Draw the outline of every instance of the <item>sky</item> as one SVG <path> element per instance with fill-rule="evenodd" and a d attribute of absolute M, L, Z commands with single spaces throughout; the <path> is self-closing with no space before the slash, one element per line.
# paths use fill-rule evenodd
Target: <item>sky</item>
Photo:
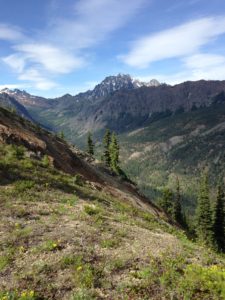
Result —
<path fill-rule="evenodd" d="M 92 88 L 107 76 L 123 73 L 147 82 L 153 78 L 171 85 L 190 80 L 225 80 L 225 0 L 219 0 L 85 0 L 0 0 L 0 89 L 5 87 L 23 89 L 33 94 L 48 97 L 54 97 L 69 93 L 73 95 Z"/>

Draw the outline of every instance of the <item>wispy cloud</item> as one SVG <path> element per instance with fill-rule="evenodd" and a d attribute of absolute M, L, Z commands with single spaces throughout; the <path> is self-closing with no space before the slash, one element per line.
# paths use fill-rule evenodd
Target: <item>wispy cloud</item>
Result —
<path fill-rule="evenodd" d="M 4 24 L 0 23 L 0 38 L 1 40 L 14 41 L 18 41 L 24 38 L 24 36 L 21 30 L 18 28 L 17 27 L 6 24 Z"/>
<path fill-rule="evenodd" d="M 59 3 L 64 6 L 64 12 L 61 18 L 59 10 L 57 16 L 50 20 L 48 26 L 41 32 L 39 32 L 37 37 L 25 37 L 21 32 L 13 27 L 5 27 L 0 25 L 0 38 L 13 42 L 11 54 L 2 58 L 2 61 L 8 65 L 17 74 L 19 80 L 28 81 L 32 82 L 37 89 L 44 89 L 51 88 L 57 84 L 54 81 L 58 75 L 70 73 L 86 65 L 87 51 L 108 37 L 108 35 L 122 26 L 133 16 L 146 0 L 130 0 L 127 6 L 127 2 L 119 0 L 80 0 L 75 3 L 70 1 L 63 3 L 58 0 L 54 0 L 53 6 L 55 10 L 60 9 L 56 4 Z"/>
<path fill-rule="evenodd" d="M 214 18 L 216 17 L 211 17 L 198 19 L 157 33 L 142 37 L 134 42 L 129 53 L 120 57 L 124 63 L 128 64 L 129 66 L 141 68 L 147 67 L 153 62 L 171 58 L 183 57 L 191 55 L 199 51 L 201 47 L 207 44 L 220 35 L 225 33 L 225 16 Z"/>
<path fill-rule="evenodd" d="M 105 38 L 112 32 L 124 25 L 130 18 L 134 16 L 137 11 L 142 7 L 146 0 L 130 0 L 128 5 L 127 1 L 116 0 L 80 0 L 73 6 L 72 17 L 68 19 L 62 18 L 56 18 L 55 22 L 52 23 L 51 34 L 52 38 L 59 42 L 58 38 L 63 37 L 60 43 L 64 43 L 77 50 L 90 47 L 97 44 Z"/>
<path fill-rule="evenodd" d="M 185 58 L 184 61 L 184 69 L 187 73 L 189 72 L 192 79 L 192 80 L 205 79 L 214 80 L 219 79 L 224 80 L 225 76 L 225 71 L 224 67 L 225 61 L 225 56 L 212 54 L 203 54 L 199 53 L 201 54 L 196 54 Z"/>
<path fill-rule="evenodd" d="M 68 73 L 77 68 L 81 67 L 83 64 L 82 58 L 78 58 L 72 55 L 72 53 L 66 51 L 66 50 L 55 47 L 49 44 L 27 43 L 29 44 L 21 44 L 14 47 L 19 53 L 23 53 L 23 59 L 32 63 L 37 63 L 39 64 L 48 71 L 57 74 L 61 74 Z"/>
<path fill-rule="evenodd" d="M 205 54 L 199 53 L 188 57 L 187 57 L 183 60 L 187 68 L 188 67 L 190 69 L 206 69 L 217 66 L 224 66 L 225 62 L 225 57 L 221 55 L 211 54 L 203 53 Z"/>
<path fill-rule="evenodd" d="M 164 82 L 170 84 L 177 84 L 185 81 L 192 80 L 192 81 L 204 79 L 207 80 L 224 80 L 225 76 L 225 70 L 224 66 L 225 62 L 225 56 L 220 55 L 201 53 L 200 53 L 190 56 L 183 59 L 183 64 L 181 72 L 171 73 L 167 75 L 157 73 L 159 74 L 150 74 L 144 77 L 138 77 L 143 81 L 148 81 L 154 78 L 158 79 L 160 82 Z"/>
<path fill-rule="evenodd" d="M 19 75 L 18 79 L 23 81 L 27 81 L 34 82 L 35 84 L 35 88 L 38 89 L 43 90 L 47 90 L 56 87 L 57 85 L 55 82 L 43 76 L 43 75 L 41 72 L 34 68 L 27 68 L 24 72 Z"/>
<path fill-rule="evenodd" d="M 16 72 L 20 73 L 23 72 L 23 71 L 25 67 L 25 57 L 23 55 L 16 53 L 2 58 L 2 61 L 5 63 Z"/>

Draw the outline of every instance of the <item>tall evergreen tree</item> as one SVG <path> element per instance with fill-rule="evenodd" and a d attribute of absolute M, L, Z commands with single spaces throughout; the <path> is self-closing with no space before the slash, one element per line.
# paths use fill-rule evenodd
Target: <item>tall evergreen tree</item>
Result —
<path fill-rule="evenodd" d="M 181 196 L 180 185 L 178 177 L 177 176 L 176 191 L 173 207 L 173 213 L 172 211 L 173 216 L 173 219 L 178 223 L 183 226 L 184 224 L 184 218 L 182 212 L 181 200 Z"/>
<path fill-rule="evenodd" d="M 212 217 L 210 204 L 209 193 L 208 174 L 205 174 L 201 179 L 200 188 L 198 198 L 198 202 L 196 212 L 196 232 L 199 239 L 202 242 L 208 246 L 213 246 L 213 234 Z"/>
<path fill-rule="evenodd" d="M 89 131 L 87 138 L 87 153 L 92 156 L 94 155 L 94 145 L 91 133 Z"/>
<path fill-rule="evenodd" d="M 215 243 L 217 250 L 225 252 L 225 197 L 223 189 L 221 185 L 219 185 L 218 184 L 216 201 L 213 208 L 213 231 Z"/>
<path fill-rule="evenodd" d="M 109 149 L 111 141 L 111 133 L 109 129 L 107 129 L 104 136 L 103 141 L 104 150 L 103 155 L 103 161 L 105 162 L 106 166 L 110 167 L 110 153 Z"/>
<path fill-rule="evenodd" d="M 118 173 L 120 169 L 119 166 L 119 147 L 116 135 L 113 133 L 111 137 L 111 141 L 109 147 L 110 161 L 110 165 L 111 169 L 117 173 Z"/>
<path fill-rule="evenodd" d="M 173 207 L 173 195 L 172 191 L 168 188 L 164 188 L 162 197 L 159 202 L 159 204 L 162 208 L 167 214 L 172 215 Z"/>

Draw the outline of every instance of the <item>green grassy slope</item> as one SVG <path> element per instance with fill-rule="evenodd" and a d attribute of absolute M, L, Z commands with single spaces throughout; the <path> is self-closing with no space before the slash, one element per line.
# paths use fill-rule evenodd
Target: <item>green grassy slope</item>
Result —
<path fill-rule="evenodd" d="M 223 258 L 187 240 L 181 231 L 169 225 L 161 219 L 134 206 L 128 201 L 119 197 L 112 196 L 107 189 L 102 190 L 93 186 L 90 182 L 81 179 L 61 172 L 53 168 L 45 157 L 41 160 L 30 158 L 25 148 L 10 145 L 0 144 L 0 300 L 6 300 L 63 299 L 68 300 L 89 299 L 168 299 L 172 297 L 176 299 L 224 299 L 225 293 L 225 264 Z"/>

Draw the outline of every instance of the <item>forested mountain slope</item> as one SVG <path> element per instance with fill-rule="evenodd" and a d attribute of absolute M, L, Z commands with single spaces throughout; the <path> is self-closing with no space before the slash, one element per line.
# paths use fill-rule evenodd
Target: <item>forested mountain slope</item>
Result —
<path fill-rule="evenodd" d="M 136 181 L 145 193 L 155 199 L 160 196 L 164 187 L 167 186 L 175 190 L 176 177 L 180 178 L 184 199 L 183 204 L 190 207 L 195 205 L 198 191 L 200 174 L 206 169 L 208 169 L 211 183 L 214 187 L 220 179 L 225 177 L 225 103 L 218 103 L 210 106 L 189 112 L 176 114 L 160 119 L 145 126 L 137 130 L 124 134 L 120 135 L 122 158 L 123 167 L 131 178 Z"/>

